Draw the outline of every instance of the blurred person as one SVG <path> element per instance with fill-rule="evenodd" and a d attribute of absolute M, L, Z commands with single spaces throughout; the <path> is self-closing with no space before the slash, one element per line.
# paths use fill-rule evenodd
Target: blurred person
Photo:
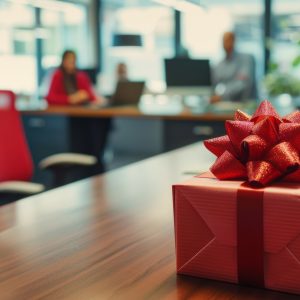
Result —
<path fill-rule="evenodd" d="M 129 81 L 128 76 L 128 69 L 127 65 L 123 62 L 121 62 L 117 64 L 116 69 L 116 82 L 122 81 L 120 82 Z"/>
<path fill-rule="evenodd" d="M 105 98 L 98 96 L 94 93 L 89 77 L 83 72 L 78 70 L 76 66 L 76 53 L 72 50 L 66 50 L 62 56 L 62 61 L 60 67 L 54 71 L 48 93 L 46 99 L 50 105 L 81 105 L 86 103 L 105 104 Z M 111 119 L 107 118 L 69 117 L 70 143 L 70 148 L 71 152 L 87 154 L 97 157 L 98 163 L 92 167 L 84 170 L 78 170 L 78 172 L 73 172 L 72 177 L 68 181 L 72 181 L 105 172 L 105 165 L 103 159 L 110 127 Z"/>
<path fill-rule="evenodd" d="M 255 99 L 256 95 L 255 72 L 255 64 L 254 57 L 249 54 L 238 53 L 235 49 L 235 35 L 232 31 L 223 33 L 223 45 L 225 56 L 223 60 L 213 68 L 212 77 L 214 92 L 210 100 L 212 104 L 223 100 L 236 101 L 245 101 L 251 99 Z"/>
<path fill-rule="evenodd" d="M 99 96 L 94 93 L 92 85 L 89 78 L 87 74 L 83 72 L 78 70 L 76 64 L 76 53 L 72 50 L 66 50 L 63 54 L 61 64 L 59 68 L 55 71 L 52 77 L 48 94 L 46 98 L 49 104 L 62 105 L 70 104 L 71 105 L 78 105 L 91 102 L 97 104 L 104 104 L 105 100 L 103 97 Z"/>

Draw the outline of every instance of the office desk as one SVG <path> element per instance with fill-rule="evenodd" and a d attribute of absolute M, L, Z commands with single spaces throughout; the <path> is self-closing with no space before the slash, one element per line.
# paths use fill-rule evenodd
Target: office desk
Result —
<path fill-rule="evenodd" d="M 112 118 L 115 124 L 114 128 L 117 133 L 114 139 L 116 142 L 114 148 L 120 149 L 120 152 L 143 152 L 148 151 L 148 154 L 156 154 L 174 149 L 205 139 L 221 135 L 225 133 L 224 124 L 224 120 L 233 119 L 233 112 L 229 113 L 221 113 L 206 112 L 199 114 L 194 114 L 190 110 L 186 109 L 179 113 L 171 114 L 167 112 L 155 113 L 146 113 L 142 111 L 137 107 L 133 106 L 115 107 L 98 109 L 89 107 L 55 106 L 49 106 L 48 108 L 40 110 L 23 110 L 22 112 L 25 125 L 29 137 L 31 131 L 35 131 L 49 128 L 48 133 L 44 132 L 40 135 L 48 137 L 62 135 L 65 131 L 65 136 L 64 140 L 68 140 L 68 130 L 72 130 L 69 125 L 71 119 L 83 119 L 96 118 L 103 119 Z M 55 130 L 50 131 L 54 128 L 59 129 L 59 131 Z M 126 145 L 133 145 L 131 149 Z M 53 141 L 52 144 L 58 144 Z M 48 156 L 53 153 L 47 153 Z M 119 132 L 116 131 L 120 128 Z M 139 139 L 138 143 L 135 142 Z"/>
<path fill-rule="evenodd" d="M 233 118 L 233 113 L 222 113 L 214 114 L 210 112 L 199 114 L 194 114 L 185 108 L 181 113 L 171 115 L 167 112 L 158 114 L 141 112 L 137 107 L 131 106 L 97 109 L 81 106 L 77 107 L 67 106 L 51 106 L 46 109 L 28 109 L 22 110 L 24 125 L 27 137 L 33 156 L 35 167 L 45 157 L 56 153 L 65 152 L 78 152 L 78 149 L 71 148 L 74 143 L 74 136 L 80 138 L 80 134 L 78 134 L 78 127 L 83 122 L 89 122 L 90 119 L 101 119 L 104 123 L 107 118 L 112 118 L 113 125 L 109 135 L 108 148 L 112 150 L 116 159 L 113 161 L 112 165 L 122 165 L 122 157 L 126 157 L 124 161 L 131 161 L 152 156 L 212 137 L 223 135 L 225 131 L 224 126 L 224 120 Z M 38 182 L 45 183 L 50 181 L 49 175 L 39 171 L 37 166 L 34 180 Z M 101 139 L 101 135 L 95 137 Z"/>
<path fill-rule="evenodd" d="M 191 171 L 202 171 L 208 168 L 213 158 L 200 143 L 146 160 L 97 177 L 85 180 L 14 203 L 0 208 L 0 300 L 69 299 L 119 299 L 123 300 L 158 299 L 243 299 L 300 299 L 295 296 L 196 278 L 175 275 L 175 259 L 171 184 L 182 180 L 190 176 L 183 173 Z"/>
<path fill-rule="evenodd" d="M 56 115 L 60 115 L 72 117 L 85 117 L 108 118 L 120 117 L 131 118 L 156 119 L 173 120 L 182 121 L 180 120 L 199 121 L 222 121 L 234 118 L 233 117 L 233 113 L 217 113 L 207 112 L 199 114 L 193 114 L 189 109 L 184 109 L 181 113 L 177 114 L 170 114 L 162 112 L 161 114 L 154 114 L 142 112 L 138 107 L 132 106 L 117 107 L 101 108 L 94 108 L 82 106 L 73 107 L 71 106 L 50 106 L 45 109 L 26 109 L 22 110 L 22 114 L 32 116 Z"/>

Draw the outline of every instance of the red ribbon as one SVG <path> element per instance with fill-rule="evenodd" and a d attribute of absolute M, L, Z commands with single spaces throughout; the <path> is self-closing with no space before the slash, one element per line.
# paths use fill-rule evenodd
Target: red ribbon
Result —
<path fill-rule="evenodd" d="M 250 185 L 255 186 L 263 186 L 267 185 L 275 180 L 280 179 L 291 181 L 300 181 L 299 171 L 300 161 L 300 112 L 297 111 L 282 118 L 276 112 L 271 103 L 267 101 L 263 101 L 255 112 L 252 117 L 238 110 L 235 114 L 234 121 L 226 121 L 225 125 L 226 129 L 227 135 L 204 141 L 206 148 L 216 155 L 217 159 L 210 170 L 217 178 L 222 180 L 233 179 L 247 179 Z"/>
<path fill-rule="evenodd" d="M 237 256 L 238 276 L 238 280 L 240 284 L 248 285 L 258 287 L 264 287 L 264 246 L 263 223 L 263 197 L 264 193 L 263 189 L 252 189 L 246 184 L 242 184 L 237 193 Z"/>

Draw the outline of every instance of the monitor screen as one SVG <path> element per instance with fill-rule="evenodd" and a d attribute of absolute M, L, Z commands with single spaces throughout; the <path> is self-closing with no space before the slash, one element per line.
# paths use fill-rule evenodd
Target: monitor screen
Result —
<path fill-rule="evenodd" d="M 93 85 L 97 84 L 97 77 L 98 73 L 97 69 L 93 68 L 80 68 L 80 72 L 81 71 L 85 72 L 88 76 Z"/>
<path fill-rule="evenodd" d="M 210 67 L 209 60 L 205 59 L 200 59 L 178 58 L 172 59 L 166 59 L 165 63 L 166 83 L 168 87 L 206 87 L 211 86 L 211 80 Z"/>

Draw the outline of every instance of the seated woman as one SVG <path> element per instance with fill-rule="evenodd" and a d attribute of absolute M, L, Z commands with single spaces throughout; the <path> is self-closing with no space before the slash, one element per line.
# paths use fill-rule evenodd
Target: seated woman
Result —
<path fill-rule="evenodd" d="M 50 105 L 78 105 L 91 102 L 92 103 L 101 104 L 105 103 L 105 98 L 95 95 L 90 81 L 88 77 L 84 72 L 80 71 L 76 68 L 76 55 L 74 51 L 70 50 L 66 50 L 63 54 L 60 67 L 54 72 L 48 93 L 46 97 L 47 100 Z M 96 156 L 98 159 L 98 164 L 93 167 L 88 172 L 82 173 L 82 171 L 68 181 L 72 181 L 104 172 L 105 169 L 103 159 L 107 139 L 110 128 L 111 119 L 106 118 L 90 118 L 86 117 L 74 118 L 69 118 L 70 142 L 69 150 L 72 152 L 87 154 Z"/>
<path fill-rule="evenodd" d="M 78 70 L 76 66 L 76 53 L 71 50 L 67 50 L 63 53 L 61 65 L 53 74 L 48 94 L 46 98 L 49 104 L 60 105 L 68 105 L 66 104 L 77 105 L 82 104 L 88 102 L 93 102 L 99 104 L 105 104 L 105 98 L 96 95 L 93 90 L 92 85 L 90 81 L 88 76 L 83 72 Z"/>

